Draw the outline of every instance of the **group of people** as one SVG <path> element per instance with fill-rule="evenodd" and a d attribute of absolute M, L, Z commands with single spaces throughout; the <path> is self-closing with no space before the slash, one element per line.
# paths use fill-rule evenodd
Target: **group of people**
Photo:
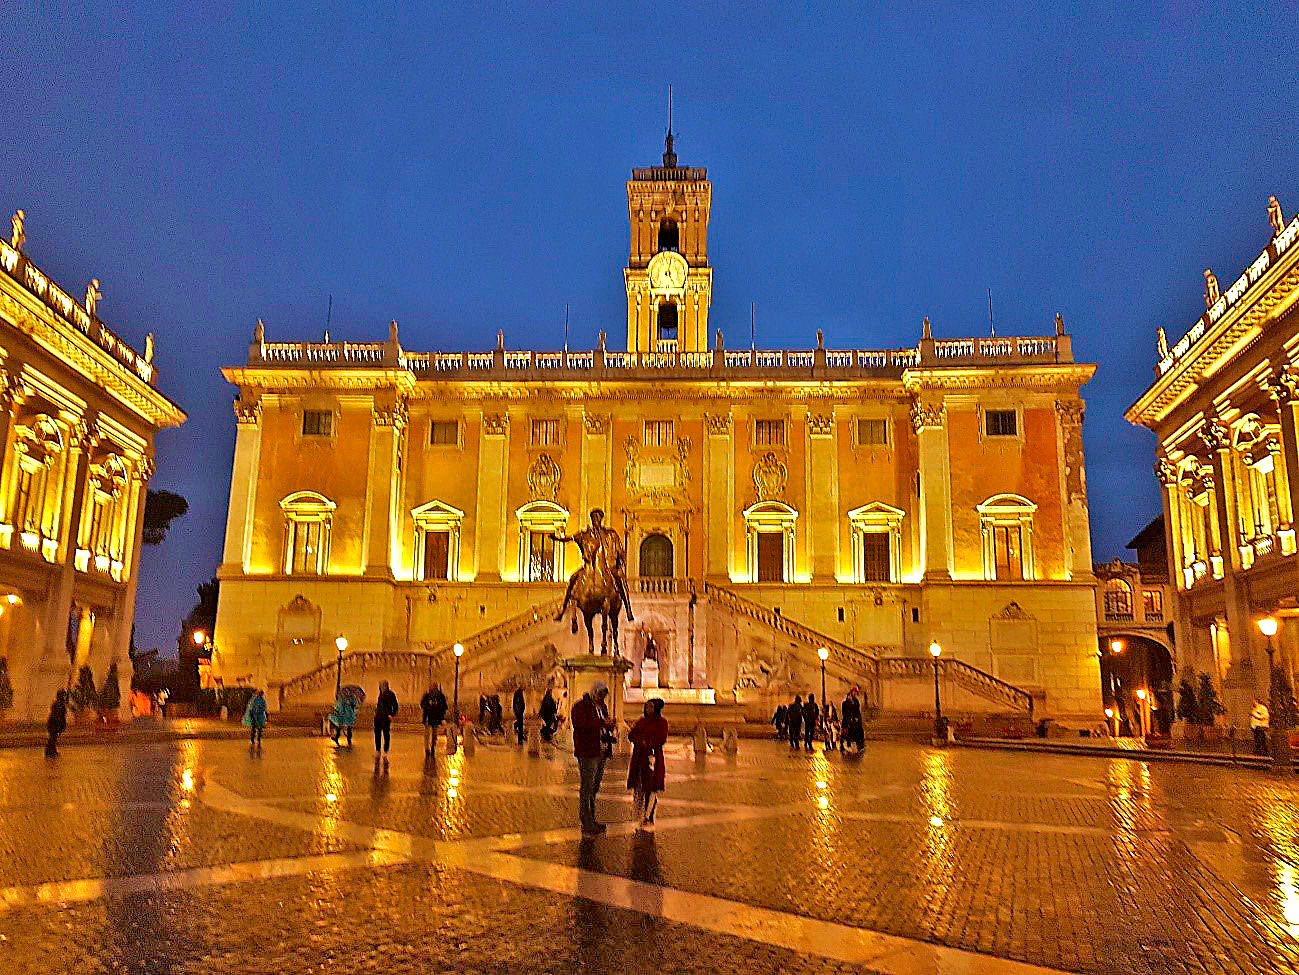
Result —
<path fill-rule="evenodd" d="M 616 724 L 608 710 L 609 687 L 602 682 L 597 684 L 573 706 L 571 714 L 575 754 L 579 768 L 579 813 L 583 835 L 589 837 L 602 833 L 608 828 L 596 817 L 596 799 L 602 780 L 605 766 L 616 744 Z M 664 700 L 656 698 L 645 702 L 643 715 L 630 730 L 629 737 L 633 747 L 626 787 L 632 791 L 639 821 L 638 830 L 653 831 L 658 792 L 664 791 L 665 767 L 664 747 L 668 736 L 668 723 L 662 716 Z"/>
<path fill-rule="evenodd" d="M 818 707 L 815 695 L 810 692 L 805 702 L 800 695 L 796 695 L 790 704 L 778 706 L 771 720 L 778 739 L 790 741 L 791 748 L 797 750 L 804 746 L 810 751 L 819 730 L 828 750 L 838 749 L 843 753 L 851 744 L 859 752 L 864 749 L 864 728 L 858 687 L 853 687 L 843 702 L 841 712 L 831 703 Z"/>

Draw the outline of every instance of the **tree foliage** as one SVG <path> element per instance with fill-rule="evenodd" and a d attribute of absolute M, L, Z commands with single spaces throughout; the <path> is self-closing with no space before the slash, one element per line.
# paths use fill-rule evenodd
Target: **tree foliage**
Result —
<path fill-rule="evenodd" d="M 1226 709 L 1221 700 L 1209 674 L 1200 673 L 1196 698 L 1198 704 L 1195 723 L 1204 726 L 1212 725 L 1217 717 L 1225 713 Z"/>
<path fill-rule="evenodd" d="M 169 491 L 150 489 L 147 493 L 144 516 L 143 535 L 143 543 L 149 545 L 160 545 L 165 539 L 169 528 L 174 520 L 186 514 L 190 507 L 184 497 Z"/>
<path fill-rule="evenodd" d="M 1194 674 L 1188 670 L 1183 674 L 1178 687 L 1177 717 L 1181 720 L 1194 724 L 1198 723 L 1199 708 L 1194 681 Z"/>
<path fill-rule="evenodd" d="M 117 663 L 113 662 L 110 666 L 103 684 L 98 694 L 97 707 L 102 712 L 110 712 L 115 711 L 120 707 L 121 699 Z"/>
<path fill-rule="evenodd" d="M 97 706 L 98 694 L 91 669 L 88 665 L 83 665 L 79 670 L 77 679 L 72 689 L 69 701 L 70 707 L 76 714 Z"/>

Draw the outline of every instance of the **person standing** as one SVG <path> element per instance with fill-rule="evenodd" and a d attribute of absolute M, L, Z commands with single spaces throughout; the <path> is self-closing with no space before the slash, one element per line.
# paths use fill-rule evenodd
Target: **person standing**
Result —
<path fill-rule="evenodd" d="M 813 750 L 813 744 L 817 726 L 819 713 L 814 694 L 809 694 L 808 698 L 804 705 L 803 712 L 804 735 L 806 747 L 809 752 Z"/>
<path fill-rule="evenodd" d="M 636 722 L 628 735 L 633 747 L 628 776 L 628 788 L 632 790 L 641 830 L 653 830 L 657 793 L 663 791 L 665 782 L 665 758 L 663 749 L 668 735 L 668 722 L 661 716 L 665 701 L 655 697 L 645 703 L 644 716 Z"/>
<path fill-rule="evenodd" d="M 391 690 L 387 681 L 380 681 L 374 720 L 374 735 L 376 751 L 376 763 L 381 755 L 386 763 L 391 739 L 391 720 L 397 714 L 399 705 L 395 693 Z"/>
<path fill-rule="evenodd" d="M 243 717 L 243 724 L 250 729 L 250 747 L 261 748 L 263 732 L 268 720 L 268 707 L 262 690 L 258 689 L 248 701 Z"/>
<path fill-rule="evenodd" d="M 837 744 L 840 723 L 838 713 L 833 703 L 822 703 L 822 723 L 825 748 L 827 752 L 834 750 Z"/>
<path fill-rule="evenodd" d="M 1270 713 L 1268 707 L 1260 700 L 1256 699 L 1250 717 L 1250 721 L 1254 742 L 1254 754 L 1260 756 L 1265 756 L 1269 754 L 1268 745 L 1268 733 L 1270 725 Z"/>
<path fill-rule="evenodd" d="M 779 704 L 773 716 L 772 723 L 776 730 L 777 739 L 783 739 L 786 735 L 786 727 L 788 719 L 788 709 L 786 705 Z"/>
<path fill-rule="evenodd" d="M 599 682 L 572 707 L 571 718 L 573 727 L 574 753 L 578 762 L 580 777 L 579 810 L 583 835 L 602 834 L 607 828 L 596 820 L 596 799 L 611 747 L 609 741 L 614 725 L 609 716 L 606 703 L 609 692 L 608 685 Z"/>
<path fill-rule="evenodd" d="M 447 701 L 437 682 L 433 682 L 420 701 L 420 705 L 424 729 L 425 751 L 426 756 L 434 754 L 436 746 L 436 741 L 440 726 L 444 722 L 447 711 Z"/>
<path fill-rule="evenodd" d="M 518 744 L 523 746 L 525 738 L 525 730 L 524 719 L 526 707 L 526 701 L 522 686 L 515 688 L 512 699 L 512 709 L 514 716 L 514 723 Z"/>
<path fill-rule="evenodd" d="M 796 750 L 800 748 L 803 713 L 803 707 L 801 695 L 796 695 L 790 706 L 788 716 L 788 734 L 791 747 Z"/>
<path fill-rule="evenodd" d="M 860 702 L 858 698 L 858 689 L 853 687 L 844 701 L 842 707 L 842 735 L 840 741 L 840 750 L 845 750 L 848 744 L 855 744 L 859 754 L 864 748 L 864 732 Z"/>
<path fill-rule="evenodd" d="M 338 744 L 338 736 L 346 732 L 347 736 L 347 747 L 352 748 L 352 726 L 356 724 L 356 700 L 346 691 L 342 691 L 334 702 L 334 710 L 329 713 L 329 725 L 335 730 L 330 736 L 334 741 L 334 745 Z"/>
<path fill-rule="evenodd" d="M 57 744 L 58 738 L 66 728 L 67 718 L 67 705 L 68 695 L 65 690 L 59 690 L 52 703 L 47 721 L 47 741 L 45 752 L 46 757 L 58 757 Z"/>
<path fill-rule="evenodd" d="M 557 720 L 558 708 L 552 690 L 548 688 L 539 707 L 539 715 L 542 722 L 541 736 L 548 744 L 552 739 L 557 726 Z"/>

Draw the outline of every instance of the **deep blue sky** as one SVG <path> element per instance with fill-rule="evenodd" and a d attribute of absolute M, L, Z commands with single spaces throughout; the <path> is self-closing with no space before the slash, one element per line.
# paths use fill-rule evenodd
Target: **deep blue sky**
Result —
<path fill-rule="evenodd" d="M 163 548 L 147 550 L 138 615 L 139 645 L 173 647 L 178 624 L 219 562 L 233 440 L 232 396 L 217 368 L 243 361 L 253 321 L 263 317 L 272 340 L 318 339 L 332 291 L 334 338 L 380 341 L 395 317 L 407 349 L 487 350 L 502 327 L 512 348 L 560 346 L 565 302 L 571 305 L 572 345 L 590 347 L 602 325 L 618 348 L 626 336 L 621 271 L 627 251 L 625 181 L 632 165 L 653 165 L 661 151 L 667 82 L 674 83 L 681 163 L 707 166 L 715 188 L 709 254 L 716 271 L 713 319 L 734 346 L 747 342 L 749 302 L 757 302 L 759 347 L 811 347 L 819 327 L 832 348 L 912 346 L 927 314 L 939 338 L 987 334 L 987 288 L 993 291 L 999 334 L 1049 334 L 1055 311 L 1063 312 L 1080 358 L 1098 362 L 1085 427 L 1096 558 L 1113 557 L 1158 509 L 1151 436 L 1124 424 L 1121 413 L 1151 379 L 1157 324 L 1175 341 L 1203 311 L 1201 268 L 1213 266 L 1224 286 L 1267 244 L 1266 197 L 1275 192 L 1290 215 L 1299 204 L 1292 25 L 1258 12 L 1221 14 L 1219 5 L 1188 3 L 1073 16 L 1027 6 L 993 19 L 946 4 L 906 11 L 804 11 L 796 4 L 551 7 L 460 5 L 449 11 L 284 2 L 253 10 L 216 5 L 118 4 L 6 9 L 3 213 L 27 209 L 29 254 L 76 296 L 92 274 L 103 281 L 102 315 L 138 346 L 155 331 L 162 388 L 190 413 L 188 426 L 159 438 L 156 484 L 187 496 L 192 509 Z"/>

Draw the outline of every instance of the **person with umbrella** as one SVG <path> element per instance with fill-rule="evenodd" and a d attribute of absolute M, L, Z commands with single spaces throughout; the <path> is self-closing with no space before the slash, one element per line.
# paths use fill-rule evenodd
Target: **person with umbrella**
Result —
<path fill-rule="evenodd" d="M 341 687 L 329 720 L 333 731 L 331 738 L 336 745 L 340 744 L 340 735 L 345 733 L 348 747 L 352 746 L 353 729 L 356 719 L 359 704 L 364 701 L 364 689 L 354 685 Z"/>
<path fill-rule="evenodd" d="M 262 690 L 258 688 L 248 702 L 241 722 L 250 729 L 250 748 L 260 749 L 262 740 L 263 732 L 268 720 L 268 707 Z"/>

